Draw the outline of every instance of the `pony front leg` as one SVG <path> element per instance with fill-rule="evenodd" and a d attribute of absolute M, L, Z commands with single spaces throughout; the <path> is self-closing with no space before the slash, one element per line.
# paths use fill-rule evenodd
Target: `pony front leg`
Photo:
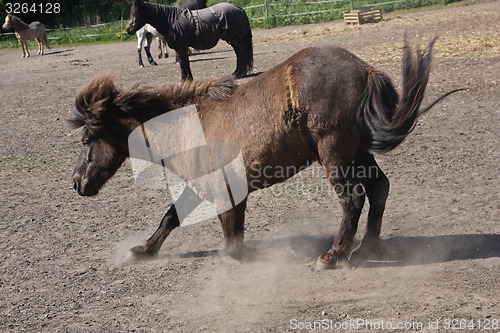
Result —
<path fill-rule="evenodd" d="M 188 52 L 188 51 L 187 47 L 186 49 L 178 50 L 176 49 L 177 52 L 179 56 L 180 61 L 181 73 L 181 80 L 193 80 L 193 77 L 190 68 Z"/>
<path fill-rule="evenodd" d="M 135 259 L 144 259 L 152 257 L 157 255 L 163 243 L 172 230 L 179 226 L 180 222 L 174 205 L 172 205 L 162 219 L 160 225 L 153 235 L 142 245 L 136 246 L 130 249 L 131 256 Z"/>
<path fill-rule="evenodd" d="M 268 258 L 294 260 L 298 258 L 293 252 L 286 248 L 277 248 L 273 247 L 267 248 L 260 248 L 250 247 L 244 244 L 244 227 L 247 198 L 244 199 L 244 200 L 229 210 L 219 215 L 218 216 L 222 227 L 225 240 L 225 250 L 230 257 L 241 262 L 250 262 L 264 258 Z"/>
<path fill-rule="evenodd" d="M 27 57 L 29 57 L 29 53 L 27 45 L 25 41 L 21 39 L 18 39 L 19 42 L 21 46 L 22 50 L 22 58 Z"/>
<path fill-rule="evenodd" d="M 245 212 L 247 199 L 245 198 L 244 200 L 231 209 L 223 213 L 218 216 L 223 230 L 227 253 L 234 259 L 242 261 L 245 260 L 251 260 L 253 257 L 252 252 L 244 246 L 244 226 Z"/>
<path fill-rule="evenodd" d="M 187 185 L 180 197 L 178 199 L 169 209 L 162 219 L 160 225 L 153 235 L 143 244 L 130 249 L 131 258 L 136 259 L 146 259 L 157 255 L 164 241 L 171 232 L 180 225 L 180 221 L 179 216 L 186 216 L 196 208 L 203 200 L 190 188 Z"/>

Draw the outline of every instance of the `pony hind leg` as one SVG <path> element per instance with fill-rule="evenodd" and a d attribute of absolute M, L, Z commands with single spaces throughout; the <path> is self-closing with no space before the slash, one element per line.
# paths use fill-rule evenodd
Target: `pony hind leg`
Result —
<path fill-rule="evenodd" d="M 322 161 L 322 164 L 327 178 L 338 196 L 343 212 L 341 225 L 331 249 L 319 257 L 314 267 L 316 271 L 333 268 L 336 266 L 337 261 L 348 259 L 348 255 L 353 243 L 358 226 L 359 219 L 365 200 L 365 192 L 363 187 L 353 171 L 357 167 L 352 163 L 352 159 L 347 156 L 338 156 L 341 154 L 332 154 L 332 156 L 336 156 L 334 161 L 332 157 Z"/>
<path fill-rule="evenodd" d="M 137 46 L 138 58 L 139 65 L 142 69 L 144 66 L 142 59 L 142 50 L 144 38 L 144 30 L 142 29 L 138 31 L 137 31 L 136 35 L 138 40 Z"/>
<path fill-rule="evenodd" d="M 236 69 L 232 74 L 234 77 L 239 78 L 245 77 L 247 75 L 247 71 L 244 65 L 244 58 L 243 51 L 240 47 L 233 46 L 233 48 L 236 54 L 237 60 L 237 64 Z"/>
<path fill-rule="evenodd" d="M 192 81 L 193 79 L 192 73 L 190 67 L 189 57 L 188 52 L 188 48 L 187 47 L 180 49 L 176 49 L 176 51 L 178 55 L 181 69 L 181 80 L 188 80 Z"/>
<path fill-rule="evenodd" d="M 43 41 L 39 36 L 38 38 L 37 36 L 36 41 L 38 45 L 38 50 L 37 55 L 42 55 L 44 54 Z"/>
<path fill-rule="evenodd" d="M 232 46 L 237 58 L 236 70 L 231 74 L 237 78 L 241 78 L 246 76 L 251 69 L 252 65 L 250 60 L 253 57 L 251 53 L 252 51 L 247 48 L 243 40 L 239 39 L 234 39 L 228 42 Z"/>
<path fill-rule="evenodd" d="M 370 206 L 368 217 L 367 226 L 365 234 L 360 245 L 352 252 L 349 260 L 352 265 L 357 265 L 371 258 L 372 256 L 381 257 L 380 243 L 379 239 L 381 230 L 382 218 L 384 213 L 386 201 L 389 191 L 390 184 L 387 177 L 380 168 L 371 154 L 363 164 L 364 170 L 360 170 L 364 176 L 361 181 L 366 191 Z"/>
<path fill-rule="evenodd" d="M 30 55 L 28 45 L 27 40 L 24 40 L 24 47 L 26 51 L 26 57 L 30 57 Z"/>
<path fill-rule="evenodd" d="M 147 33 L 146 36 L 146 45 L 144 48 L 148 58 L 149 63 L 152 65 L 156 66 L 157 64 L 154 60 L 150 52 L 150 47 L 152 44 L 153 35 L 149 33 Z"/>

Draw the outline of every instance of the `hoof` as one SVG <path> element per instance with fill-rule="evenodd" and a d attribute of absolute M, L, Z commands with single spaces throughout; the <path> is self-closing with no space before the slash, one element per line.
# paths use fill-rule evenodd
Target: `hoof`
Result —
<path fill-rule="evenodd" d="M 333 261 L 327 261 L 319 257 L 313 267 L 313 271 L 315 271 L 317 272 L 332 269 L 334 269 L 336 266 L 336 262 L 332 260 Z"/>
<path fill-rule="evenodd" d="M 379 243 L 377 242 L 369 245 L 365 245 L 361 244 L 355 249 L 351 253 L 348 262 L 351 267 L 357 267 L 362 265 L 371 259 L 380 260 L 382 259 L 382 255 Z"/>
<path fill-rule="evenodd" d="M 361 266 L 368 261 L 369 257 L 366 253 L 362 253 L 361 251 L 355 251 L 351 253 L 351 254 L 348 261 L 349 266 L 354 267 L 359 267 Z"/>
<path fill-rule="evenodd" d="M 129 263 L 134 262 L 142 261 L 151 260 L 157 257 L 158 253 L 157 252 L 153 253 L 147 251 L 144 246 L 140 245 L 142 246 L 137 246 L 130 249 L 126 256 L 125 261 Z"/>
<path fill-rule="evenodd" d="M 256 253 L 255 249 L 245 247 L 243 248 L 229 248 L 231 249 L 226 248 L 225 251 L 231 258 L 235 260 L 240 262 L 247 263 L 255 261 L 256 257 Z"/>
<path fill-rule="evenodd" d="M 247 73 L 248 72 L 245 72 L 235 71 L 232 75 L 237 79 L 246 77 Z"/>
<path fill-rule="evenodd" d="M 369 258 L 370 257 L 369 253 L 365 248 L 359 247 L 358 248 L 351 252 L 351 253 L 348 260 L 348 264 L 352 267 L 356 267 L 361 265 L 366 262 Z"/>

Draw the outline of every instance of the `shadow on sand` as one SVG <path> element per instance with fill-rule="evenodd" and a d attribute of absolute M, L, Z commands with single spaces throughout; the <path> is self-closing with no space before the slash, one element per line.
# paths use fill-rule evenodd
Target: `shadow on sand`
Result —
<path fill-rule="evenodd" d="M 75 49 L 65 49 L 67 50 L 62 50 L 47 52 L 45 52 L 45 55 L 53 55 L 60 54 L 73 51 Z"/>
<path fill-rule="evenodd" d="M 362 267 L 387 267 L 421 265 L 446 262 L 457 260 L 480 259 L 485 258 L 500 257 L 500 235 L 496 234 L 487 235 L 477 234 L 428 236 L 414 237 L 395 237 L 381 240 L 382 258 L 378 261 L 368 261 Z M 312 236 L 296 236 L 280 239 L 257 241 L 253 240 L 245 243 L 249 246 L 260 249 L 290 249 L 299 260 L 313 260 L 318 256 L 328 250 L 333 242 L 332 238 Z M 225 255 L 224 250 L 188 252 L 181 254 L 174 254 L 160 255 L 160 258 L 195 258 Z"/>

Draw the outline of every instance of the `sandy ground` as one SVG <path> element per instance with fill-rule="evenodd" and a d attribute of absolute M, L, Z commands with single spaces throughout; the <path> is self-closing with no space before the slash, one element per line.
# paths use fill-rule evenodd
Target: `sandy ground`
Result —
<path fill-rule="evenodd" d="M 128 161 L 97 197 L 82 198 L 72 189 L 71 175 L 80 147 L 80 130 L 72 130 L 65 121 L 71 114 L 76 93 L 94 74 L 113 67 L 121 86 L 130 87 L 137 82 L 156 84 L 177 81 L 181 74 L 172 57 L 158 61 L 159 66 L 138 67 L 134 42 L 99 45 L 55 47 L 44 56 L 34 56 L 21 60 L 21 50 L 0 50 L 0 193 L 0 251 L 0 332 L 262 332 L 331 331 L 382 332 L 391 327 L 406 331 L 498 331 L 500 316 L 499 136 L 500 113 L 499 84 L 500 46 L 500 1 L 432 11 L 420 11 L 388 16 L 384 22 L 349 28 L 340 22 L 254 32 L 255 72 L 265 71 L 306 46 L 339 44 L 390 75 L 399 87 L 404 33 L 416 44 L 425 45 L 430 38 L 439 36 L 426 102 L 454 88 L 467 88 L 466 92 L 454 94 L 421 118 L 415 130 L 399 148 L 376 159 L 392 182 L 382 232 L 383 260 L 356 269 L 342 268 L 318 273 L 311 270 L 311 262 L 329 246 L 340 223 L 340 209 L 317 165 L 284 183 L 250 195 L 245 236 L 252 246 L 292 248 L 303 260 L 265 259 L 242 265 L 223 254 L 223 236 L 216 218 L 176 230 L 166 241 L 157 260 L 127 265 L 123 260 L 128 248 L 142 242 L 154 231 L 172 199 L 166 191 L 147 190 L 135 185 Z M 214 78 L 230 74 L 236 65 L 233 51 L 222 43 L 212 50 L 192 56 L 192 70 L 196 79 Z M 365 212 L 360 223 L 359 239 L 364 228 Z"/>

